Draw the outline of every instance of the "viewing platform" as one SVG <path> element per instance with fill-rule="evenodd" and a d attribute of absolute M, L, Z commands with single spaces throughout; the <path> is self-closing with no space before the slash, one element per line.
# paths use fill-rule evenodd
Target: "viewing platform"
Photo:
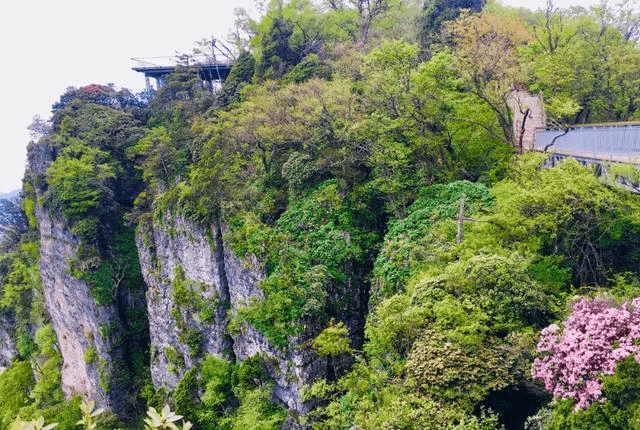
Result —
<path fill-rule="evenodd" d="M 221 82 L 225 80 L 229 74 L 233 64 L 225 62 L 217 62 L 210 58 L 202 57 L 189 57 L 187 64 L 178 64 L 177 57 L 146 57 L 144 58 L 131 58 L 137 64 L 131 69 L 144 74 L 148 92 L 151 88 L 149 78 L 152 78 L 156 80 L 157 87 L 161 87 L 166 76 L 174 72 L 175 69 L 180 66 L 187 68 L 196 68 L 199 72 L 202 81 L 207 82 L 210 86 L 214 82 Z"/>

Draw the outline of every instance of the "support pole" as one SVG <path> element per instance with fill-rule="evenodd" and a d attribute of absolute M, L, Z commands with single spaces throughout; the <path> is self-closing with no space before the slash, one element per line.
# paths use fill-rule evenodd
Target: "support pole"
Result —
<path fill-rule="evenodd" d="M 463 228 L 465 217 L 464 219 L 464 214 L 466 195 L 463 194 L 460 203 L 458 222 L 456 244 L 460 244 L 463 238 Z"/>
<path fill-rule="evenodd" d="M 145 76 L 146 90 L 148 94 L 151 94 L 151 86 L 149 76 L 145 74 Z"/>

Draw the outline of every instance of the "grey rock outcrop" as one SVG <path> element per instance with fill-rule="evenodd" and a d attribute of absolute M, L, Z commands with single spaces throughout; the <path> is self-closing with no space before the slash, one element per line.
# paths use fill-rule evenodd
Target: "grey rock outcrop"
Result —
<path fill-rule="evenodd" d="M 195 365 L 206 353 L 225 359 L 243 361 L 259 353 L 269 364 L 269 372 L 275 383 L 273 397 L 291 410 L 301 413 L 308 412 L 308 407 L 301 399 L 301 388 L 326 372 L 326 361 L 318 358 L 302 339 L 290 339 L 292 345 L 285 350 L 274 348 L 263 334 L 244 321 L 238 333 L 228 333 L 229 314 L 233 315 L 239 307 L 261 298 L 264 294 L 258 285 L 264 274 L 257 262 L 236 257 L 223 242 L 220 225 L 213 225 L 210 230 L 200 228 L 180 217 L 166 213 L 161 221 L 140 225 L 137 241 L 143 275 L 148 285 L 147 300 L 152 350 L 151 374 L 155 387 L 175 388 L 186 371 Z M 186 342 L 185 332 L 196 333 L 202 341 L 198 354 Z M 179 297 L 185 294 L 183 283 L 187 283 L 190 291 L 196 293 L 187 304 Z M 214 308 L 215 316 L 205 321 L 202 317 L 207 306 Z"/>
<path fill-rule="evenodd" d="M 0 372 L 11 366 L 13 358 L 17 356 L 17 351 L 13 340 L 11 334 L 14 325 L 8 315 L 4 315 L 0 312 Z"/>
<path fill-rule="evenodd" d="M 56 333 L 63 361 L 61 372 L 62 390 L 68 398 L 78 394 L 96 401 L 97 406 L 121 413 L 126 409 L 126 390 L 117 384 L 111 383 L 119 372 L 116 363 L 122 360 L 125 351 L 110 336 L 104 336 L 105 328 L 120 324 L 119 310 L 115 304 L 103 306 L 98 305 L 90 293 L 90 285 L 70 274 L 70 262 L 78 259 L 78 248 L 81 241 L 74 236 L 67 221 L 49 212 L 47 208 L 38 203 L 34 209 L 40 234 L 40 254 L 39 267 L 44 289 L 45 305 L 49 313 L 53 327 Z M 46 143 L 31 144 L 29 151 L 29 170 L 36 183 L 44 183 L 42 179 L 56 154 Z M 43 190 L 36 187 L 37 202 L 42 197 Z"/>
<path fill-rule="evenodd" d="M 215 249 L 210 244 L 205 231 L 186 224 L 183 220 L 167 216 L 172 228 L 140 228 L 137 237 L 137 243 L 143 276 L 147 285 L 147 307 L 149 318 L 151 350 L 151 374 L 154 386 L 174 389 L 186 370 L 194 366 L 196 358 L 204 354 L 211 354 L 221 358 L 226 357 L 231 346 L 225 331 L 226 325 L 226 313 L 220 309 L 225 281 L 219 267 Z"/>
<path fill-rule="evenodd" d="M 301 390 L 305 385 L 309 386 L 315 379 L 325 374 L 326 368 L 326 360 L 317 357 L 307 342 L 301 342 L 301 339 L 291 339 L 292 345 L 284 351 L 271 346 L 263 334 L 247 323 L 243 323 L 240 334 L 234 336 L 234 353 L 239 361 L 243 361 L 257 354 L 262 354 L 270 359 L 270 367 L 269 372 L 275 383 L 273 395 L 276 399 L 286 405 L 288 409 L 304 414 L 309 411 L 310 405 L 304 403 L 301 398 Z"/>
<path fill-rule="evenodd" d="M 50 314 L 53 326 L 57 336 L 63 361 L 61 375 L 63 392 L 68 396 L 82 394 L 94 400 L 102 407 L 112 406 L 103 387 L 100 386 L 96 363 L 87 363 L 84 357 L 88 348 L 94 348 L 96 352 L 103 360 L 108 358 L 107 350 L 111 346 L 105 344 L 98 333 L 101 324 L 108 324 L 117 314 L 114 309 L 97 306 L 89 293 L 89 285 L 71 276 L 68 272 L 68 260 L 76 258 L 77 243 L 62 221 L 51 218 L 44 208 L 38 207 L 36 213 L 40 229 L 41 241 L 40 272 L 44 286 L 45 303 Z"/>

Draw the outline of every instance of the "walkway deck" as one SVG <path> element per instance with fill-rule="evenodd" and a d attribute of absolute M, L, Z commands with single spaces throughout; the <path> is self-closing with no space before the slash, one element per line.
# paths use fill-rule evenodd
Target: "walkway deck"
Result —
<path fill-rule="evenodd" d="M 146 58 L 131 58 L 136 62 L 136 66 L 131 69 L 144 74 L 148 90 L 150 89 L 149 78 L 154 78 L 160 86 L 166 76 L 172 73 L 178 67 L 175 57 L 148 57 Z M 220 82 L 225 80 L 231 71 L 232 64 L 224 62 L 216 62 L 209 58 L 192 57 L 190 62 L 186 67 L 198 69 L 202 80 L 211 83 L 216 81 Z"/>
<path fill-rule="evenodd" d="M 207 81 L 217 80 L 222 82 L 228 76 L 232 66 L 228 64 L 196 64 L 188 67 L 194 67 L 199 70 L 202 80 Z M 143 67 L 133 67 L 132 70 L 139 72 L 144 73 L 146 77 L 160 79 L 174 71 L 177 66 L 145 66 Z"/>
<path fill-rule="evenodd" d="M 572 127 L 565 135 L 565 130 L 551 129 L 553 130 L 536 129 L 534 150 L 543 151 L 547 148 L 559 155 L 588 160 L 596 160 L 636 164 L 640 164 L 640 123 L 621 123 L 619 124 L 611 124 L 576 126 Z M 551 145 L 555 137 L 556 141 Z"/>

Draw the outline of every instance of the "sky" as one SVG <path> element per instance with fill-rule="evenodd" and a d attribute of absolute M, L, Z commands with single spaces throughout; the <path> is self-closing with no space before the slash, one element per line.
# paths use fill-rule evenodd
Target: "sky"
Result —
<path fill-rule="evenodd" d="M 11 7 L 5 6 L 0 19 L 0 80 L 2 84 L 0 110 L 0 194 L 20 188 L 26 162 L 26 149 L 29 139 L 27 128 L 36 114 L 48 119 L 52 105 L 69 86 L 80 87 L 93 83 L 100 84 L 114 83 L 118 88 L 125 87 L 136 93 L 144 89 L 144 76 L 130 69 L 135 65 L 131 58 L 138 57 L 171 56 L 177 52 L 190 53 L 196 41 L 212 37 L 225 38 L 234 24 L 234 8 L 240 7 L 253 11 L 254 0 L 183 0 L 173 1 L 127 0 L 113 0 L 101 2 L 82 0 L 28 0 L 10 2 Z M 536 9 L 545 7 L 546 0 L 501 0 L 504 5 Z M 595 4 L 598 0 L 554 0 L 558 7 Z"/>

